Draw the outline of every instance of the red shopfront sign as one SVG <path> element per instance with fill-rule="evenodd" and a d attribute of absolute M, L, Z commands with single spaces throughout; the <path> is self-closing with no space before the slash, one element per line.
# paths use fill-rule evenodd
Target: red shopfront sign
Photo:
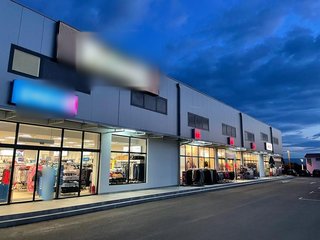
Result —
<path fill-rule="evenodd" d="M 235 139 L 232 137 L 228 137 L 228 144 L 234 146 L 235 144 Z"/>
<path fill-rule="evenodd" d="M 201 138 L 201 131 L 199 129 L 195 128 L 196 129 L 192 129 L 192 138 L 197 139 L 195 140 L 200 140 Z"/>
<path fill-rule="evenodd" d="M 256 143 L 253 143 L 253 141 L 250 145 L 250 146 L 252 150 L 256 150 Z"/>

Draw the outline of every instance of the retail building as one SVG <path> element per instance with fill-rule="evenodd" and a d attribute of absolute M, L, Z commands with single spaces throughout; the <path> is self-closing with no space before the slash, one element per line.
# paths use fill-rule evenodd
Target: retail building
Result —
<path fill-rule="evenodd" d="M 270 157 L 279 162 L 282 151 L 282 140 L 280 131 L 184 84 L 159 73 L 142 64 L 130 64 L 122 57 L 102 51 L 93 56 L 97 64 L 89 67 L 85 57 L 80 62 L 86 73 L 93 69 L 103 76 L 110 74 L 109 79 L 120 79 L 127 87 L 116 86 L 93 81 L 91 77 L 76 70 L 71 59 L 75 51 L 72 47 L 73 34 L 78 31 L 63 23 L 55 21 L 10 0 L 1 0 L 0 5 L 0 87 L 0 170 L 1 204 L 70 197 L 180 185 L 183 171 L 190 168 L 209 168 L 232 172 L 242 165 L 254 167 L 258 176 L 265 176 L 269 174 Z M 149 80 L 147 76 L 152 78 L 150 86 L 144 83 Z M 51 82 L 55 87 L 50 87 L 43 82 Z M 57 88 L 62 85 L 69 90 Z M 120 65 L 112 65 L 115 61 Z M 142 83 L 134 84 L 142 79 Z"/>

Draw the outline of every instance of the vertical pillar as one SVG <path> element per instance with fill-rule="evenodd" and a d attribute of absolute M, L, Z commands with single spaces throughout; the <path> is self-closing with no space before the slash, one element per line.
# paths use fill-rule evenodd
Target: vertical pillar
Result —
<path fill-rule="evenodd" d="M 263 154 L 259 154 L 258 156 L 258 160 L 259 174 L 260 177 L 265 177 L 265 173 L 264 164 Z"/>
<path fill-rule="evenodd" d="M 219 161 L 218 152 L 218 148 L 215 148 L 215 158 L 214 156 L 215 162 L 215 168 L 218 172 L 220 170 L 219 167 Z"/>
<path fill-rule="evenodd" d="M 110 164 L 111 154 L 111 144 L 112 134 L 110 133 L 102 133 L 101 136 L 101 150 L 100 154 L 99 183 L 99 193 L 106 193 L 108 192 L 109 182 Z"/>

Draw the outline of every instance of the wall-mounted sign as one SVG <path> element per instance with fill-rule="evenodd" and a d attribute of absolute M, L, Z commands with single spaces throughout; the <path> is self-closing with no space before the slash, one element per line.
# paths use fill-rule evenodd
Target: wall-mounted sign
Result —
<path fill-rule="evenodd" d="M 107 47 L 103 42 L 99 40 L 91 34 L 81 32 L 62 22 L 59 22 L 58 28 L 57 45 L 57 52 L 56 56 L 58 61 L 74 66 L 78 70 L 84 71 L 91 75 L 97 75 L 112 84 L 149 92 L 156 95 L 159 95 L 159 88 L 160 74 L 158 70 L 143 63 L 135 59 L 127 57 L 112 49 Z"/>
<path fill-rule="evenodd" d="M 11 103 L 16 105 L 18 107 L 28 108 L 28 109 L 48 112 L 66 115 L 73 116 L 77 114 L 78 110 L 78 96 L 75 95 L 63 89 L 47 85 L 42 82 L 36 82 L 25 80 L 18 79 L 13 81 L 12 95 L 11 99 Z"/>
<path fill-rule="evenodd" d="M 273 147 L 271 143 L 267 142 L 265 142 L 265 149 L 269 151 L 272 151 L 273 149 Z"/>
<path fill-rule="evenodd" d="M 192 130 L 192 138 L 197 139 L 195 140 L 200 140 L 201 138 L 201 133 L 200 129 L 195 128 L 193 129 Z"/>
<path fill-rule="evenodd" d="M 228 144 L 232 146 L 236 145 L 235 144 L 235 139 L 232 137 L 228 137 Z"/>
<path fill-rule="evenodd" d="M 252 150 L 256 150 L 256 143 L 252 142 L 251 144 L 250 142 L 250 147 Z"/>

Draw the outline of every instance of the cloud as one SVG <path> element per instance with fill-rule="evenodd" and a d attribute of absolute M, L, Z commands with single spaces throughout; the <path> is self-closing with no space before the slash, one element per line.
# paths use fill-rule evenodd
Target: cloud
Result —
<path fill-rule="evenodd" d="M 200 2 L 187 1 L 137 0 L 132 1 L 116 0 L 101 0 L 89 1 L 71 0 L 67 1 L 21 0 L 20 1 L 56 19 L 61 19 L 83 30 L 101 30 L 108 41 L 120 45 L 123 50 L 159 65 L 165 73 L 190 85 L 230 105 L 278 128 L 284 133 L 283 141 L 286 147 L 295 149 L 297 155 L 304 155 L 305 151 L 318 148 L 320 127 L 318 121 L 320 114 L 320 1 L 308 0 L 299 1 L 285 0 L 280 1 L 274 0 L 267 1 L 257 0 L 240 1 L 204 0 Z M 307 129 L 308 133 L 302 129 Z"/>

